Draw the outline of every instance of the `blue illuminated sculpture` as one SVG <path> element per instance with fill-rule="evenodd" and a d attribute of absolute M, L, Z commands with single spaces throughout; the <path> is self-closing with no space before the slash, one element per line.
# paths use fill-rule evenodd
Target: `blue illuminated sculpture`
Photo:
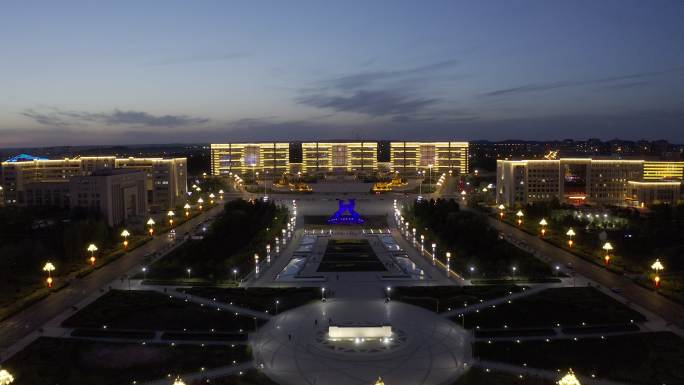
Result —
<path fill-rule="evenodd" d="M 361 217 L 359 213 L 354 210 L 355 206 L 355 199 L 349 199 L 348 202 L 341 200 L 338 201 L 339 205 L 338 211 L 332 216 L 328 219 L 328 223 L 332 225 L 343 224 L 363 224 L 365 221 Z"/>

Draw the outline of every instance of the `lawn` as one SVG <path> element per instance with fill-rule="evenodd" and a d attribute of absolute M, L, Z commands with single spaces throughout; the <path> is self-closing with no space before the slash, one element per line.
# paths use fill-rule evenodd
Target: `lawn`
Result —
<path fill-rule="evenodd" d="M 513 328 L 555 327 L 558 323 L 562 326 L 581 326 L 583 322 L 590 325 L 620 324 L 645 321 L 645 317 L 636 311 L 629 308 L 610 297 L 591 287 L 548 288 L 541 292 L 506 303 L 475 312 L 468 313 L 465 317 L 465 328 L 472 328 L 476 326 L 483 328 Z M 461 318 L 453 318 L 455 322 L 463 323 Z"/>
<path fill-rule="evenodd" d="M 328 243 L 323 257 L 317 271 L 322 272 L 372 271 L 386 271 L 386 269 L 380 261 L 367 240 L 365 239 L 351 239 L 347 240 L 335 239 L 331 239 Z"/>
<path fill-rule="evenodd" d="M 392 296 L 394 300 L 401 301 L 425 308 L 432 311 L 436 311 L 439 305 L 439 312 L 443 312 L 463 307 L 466 304 L 473 304 L 492 299 L 506 296 L 521 291 L 523 287 L 512 285 L 486 285 L 484 286 L 432 286 L 422 287 L 418 286 L 406 287 L 396 287 Z"/>
<path fill-rule="evenodd" d="M 217 311 L 217 309 L 199 305 L 151 291 L 130 291 L 112 290 L 107 293 L 62 323 L 64 327 L 85 328 L 101 328 L 105 325 L 110 329 L 161 330 L 178 330 L 209 331 L 213 329 L 218 332 L 227 332 L 252 331 L 256 325 L 253 317 L 240 315 L 227 311 Z M 258 324 L 264 322 L 257 319 Z"/>
<path fill-rule="evenodd" d="M 202 367 L 208 369 L 227 365 L 235 360 L 239 363 L 251 359 L 251 353 L 245 345 L 227 346 L 212 346 L 164 345 L 120 343 L 108 343 L 56 338 L 41 337 L 37 340 L 2 364 L 13 373 L 17 384 L 28 385 L 62 384 L 77 385 L 118 385 L 159 379 L 171 374 L 172 377 L 179 373 L 200 371 Z"/>
<path fill-rule="evenodd" d="M 556 382 L 537 377 L 524 375 L 522 378 L 516 374 L 484 369 L 476 366 L 471 368 L 456 381 L 451 385 L 554 385 Z"/>
<path fill-rule="evenodd" d="M 192 295 L 215 300 L 258 311 L 267 311 L 274 315 L 276 302 L 278 300 L 278 312 L 282 312 L 296 307 L 304 305 L 315 300 L 320 299 L 320 290 L 315 288 L 229 288 L 205 287 L 196 287 L 187 289 L 178 289 Z"/>
<path fill-rule="evenodd" d="M 255 369 L 251 369 L 244 372 L 221 378 L 211 380 L 210 384 L 217 385 L 279 385 L 261 372 Z M 201 385 L 206 384 L 206 382 L 198 381 L 189 383 L 189 385 Z"/>
<path fill-rule="evenodd" d="M 473 344 L 475 356 L 483 359 L 519 365 L 526 363 L 529 367 L 565 371 L 571 366 L 578 374 L 588 376 L 594 374 L 600 379 L 608 379 L 629 383 L 636 383 L 648 385 L 673 384 L 684 384 L 684 340 L 670 332 L 656 332 L 611 337 L 573 340 L 559 340 L 548 342 L 541 341 L 480 343 Z"/>

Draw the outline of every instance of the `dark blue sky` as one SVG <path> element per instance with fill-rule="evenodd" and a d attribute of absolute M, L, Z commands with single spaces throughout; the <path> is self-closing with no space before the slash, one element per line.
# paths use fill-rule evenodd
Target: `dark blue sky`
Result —
<path fill-rule="evenodd" d="M 27 145 L 192 142 L 234 140 L 356 138 L 552 139 L 593 137 L 639 139 L 663 138 L 684 143 L 684 0 L 395 1 L 117 1 L 113 2 L 4 0 L 0 17 L 0 147 Z"/>

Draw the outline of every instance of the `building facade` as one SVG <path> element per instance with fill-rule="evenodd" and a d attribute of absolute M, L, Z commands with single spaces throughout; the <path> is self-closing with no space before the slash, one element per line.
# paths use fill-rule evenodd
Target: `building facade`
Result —
<path fill-rule="evenodd" d="M 185 158 L 164 159 L 160 158 L 117 158 L 113 156 L 87 157 L 53 160 L 26 157 L 6 161 L 1 164 L 0 184 L 5 192 L 5 203 L 21 205 L 46 205 L 72 201 L 63 195 L 69 192 L 62 184 L 67 184 L 72 177 L 87 176 L 102 170 L 125 169 L 144 172 L 146 179 L 146 197 L 149 208 L 157 210 L 171 209 L 184 202 L 187 192 L 187 163 Z"/>
<path fill-rule="evenodd" d="M 644 191 L 655 186 L 643 184 L 644 181 L 664 181 L 665 177 L 672 179 L 677 162 L 659 162 L 639 160 L 626 160 L 579 158 L 563 158 L 555 160 L 497 160 L 497 203 L 512 206 L 546 202 L 556 199 L 560 202 L 579 204 L 622 205 L 631 205 L 635 202 L 650 204 L 657 199 L 644 200 L 643 198 L 660 196 L 658 194 L 650 195 Z M 681 184 L 682 178 L 680 177 L 673 184 Z M 675 203 L 679 197 L 666 200 Z M 630 188 L 630 182 L 634 182 L 633 188 Z M 668 191 L 672 190 L 668 184 Z"/>
<path fill-rule="evenodd" d="M 147 182 L 148 178 L 146 172 L 142 171 L 122 169 L 95 170 L 91 175 L 73 177 L 67 182 L 71 209 L 78 207 L 98 211 L 109 226 L 115 226 L 133 218 L 143 218 L 148 212 L 147 201 Z"/>
<path fill-rule="evenodd" d="M 309 174 L 347 173 L 370 174 L 378 172 L 396 172 L 403 175 L 416 175 L 417 171 L 433 168 L 435 172 L 450 172 L 457 175 L 468 173 L 468 142 L 389 142 L 389 160 L 379 161 L 379 141 L 327 141 L 294 143 L 282 142 L 211 144 L 211 162 L 213 175 L 223 175 L 233 173 L 243 176 L 252 174 L 256 176 L 256 172 L 267 172 L 275 175 L 304 173 Z M 301 158 L 296 159 L 291 152 L 292 145 L 301 146 Z"/>

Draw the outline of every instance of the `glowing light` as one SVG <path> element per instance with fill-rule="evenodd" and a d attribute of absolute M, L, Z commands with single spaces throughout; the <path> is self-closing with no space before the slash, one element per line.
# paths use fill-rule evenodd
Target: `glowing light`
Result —
<path fill-rule="evenodd" d="M 581 385 L 580 381 L 577 378 L 571 368 L 568 373 L 560 379 L 557 383 L 559 385 Z"/>
<path fill-rule="evenodd" d="M 3 369 L 1 370 L 0 371 L 0 385 L 8 385 L 14 382 L 14 378 L 7 370 Z"/>
<path fill-rule="evenodd" d="M 173 383 L 173 385 L 186 385 L 186 384 L 180 377 L 176 377 L 176 378 Z"/>

